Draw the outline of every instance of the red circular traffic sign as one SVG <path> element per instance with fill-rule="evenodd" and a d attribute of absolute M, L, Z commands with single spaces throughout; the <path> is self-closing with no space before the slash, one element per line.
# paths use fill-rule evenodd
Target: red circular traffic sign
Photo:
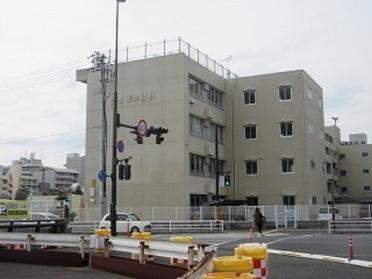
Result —
<path fill-rule="evenodd" d="M 145 120 L 140 120 L 137 126 L 137 133 L 140 137 L 144 137 L 147 133 L 147 124 Z"/>

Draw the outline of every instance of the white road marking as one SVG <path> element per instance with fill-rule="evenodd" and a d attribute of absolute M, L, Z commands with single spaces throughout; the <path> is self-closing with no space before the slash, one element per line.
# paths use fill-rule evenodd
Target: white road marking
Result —
<path fill-rule="evenodd" d="M 331 256 L 314 254 L 297 252 L 291 251 L 278 250 L 272 249 L 268 249 L 268 253 L 271 254 L 278 255 L 295 257 L 311 259 L 324 261 L 338 263 L 347 264 L 364 267 L 371 268 L 372 270 L 372 262 L 368 261 L 360 260 L 353 260 L 355 259 L 350 260 L 346 258 L 337 257 Z"/>

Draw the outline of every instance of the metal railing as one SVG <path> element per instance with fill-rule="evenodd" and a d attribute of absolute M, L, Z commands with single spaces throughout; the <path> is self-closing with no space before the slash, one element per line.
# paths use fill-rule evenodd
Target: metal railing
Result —
<path fill-rule="evenodd" d="M 203 52 L 198 49 L 194 47 L 179 37 L 177 39 L 165 40 L 160 42 L 146 43 L 142 45 L 136 46 L 128 46 L 124 48 L 119 49 L 119 62 L 127 62 L 156 57 L 179 53 L 183 53 L 189 58 L 195 62 L 211 71 L 220 76 L 224 78 L 237 78 L 238 76 L 220 63 L 213 59 Z"/>
<path fill-rule="evenodd" d="M 19 232 L 50 233 L 62 233 L 66 232 L 67 226 L 67 222 L 63 219 L 59 220 L 48 221 L 42 220 L 30 220 L 22 221 L 24 220 L 13 221 L 15 220 L 7 221 L 0 221 L 0 232 Z"/>
<path fill-rule="evenodd" d="M 328 228 L 329 234 L 338 233 L 372 233 L 372 220 L 370 221 L 364 220 L 366 221 L 341 220 L 343 221 L 329 221 L 328 224 Z"/>

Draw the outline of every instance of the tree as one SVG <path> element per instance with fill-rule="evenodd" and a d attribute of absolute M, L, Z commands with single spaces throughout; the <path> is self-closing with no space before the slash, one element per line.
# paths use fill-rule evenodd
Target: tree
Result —
<path fill-rule="evenodd" d="M 26 200 L 28 197 L 29 193 L 28 189 L 24 188 L 20 188 L 16 191 L 15 200 Z"/>

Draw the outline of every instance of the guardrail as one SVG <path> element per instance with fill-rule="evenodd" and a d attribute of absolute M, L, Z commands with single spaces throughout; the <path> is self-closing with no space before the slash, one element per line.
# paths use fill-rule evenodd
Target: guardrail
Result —
<path fill-rule="evenodd" d="M 180 232 L 201 231 L 224 231 L 224 220 L 202 220 L 200 221 L 152 221 L 151 223 L 153 232 Z"/>
<path fill-rule="evenodd" d="M 357 233 L 372 233 L 372 220 L 355 221 L 353 220 L 340 220 L 338 221 L 329 221 L 328 224 L 328 228 L 329 234 L 338 233 L 352 233 L 350 232 Z"/>
<path fill-rule="evenodd" d="M 67 226 L 67 222 L 63 219 L 58 220 L 49 221 L 41 220 L 24 220 L 0 221 L 0 232 L 28 232 L 33 233 L 31 232 L 40 233 L 65 233 Z"/>
<path fill-rule="evenodd" d="M 225 226 L 225 222 L 222 220 L 205 220 L 201 221 L 151 221 L 152 228 L 152 232 L 158 233 L 165 232 L 193 232 L 220 231 L 224 231 Z M 94 230 L 99 227 L 99 222 L 72 222 L 74 223 L 69 223 L 68 228 L 71 233 L 86 234 L 94 234 Z"/>
<path fill-rule="evenodd" d="M 32 235 L 27 233 L 0 233 L 0 245 L 7 245 L 12 244 L 16 245 L 23 244 L 26 246 L 27 251 L 31 251 L 31 246 L 41 246 L 45 247 L 52 246 L 75 248 L 79 248 L 79 253 L 83 258 L 84 252 L 88 244 L 88 240 L 82 236 L 66 234 L 60 235 L 50 234 L 46 234 L 40 233 Z"/>
<path fill-rule="evenodd" d="M 73 248 L 77 248 L 83 260 L 89 248 L 94 250 L 99 249 L 104 252 L 107 257 L 110 252 L 124 252 L 138 255 L 140 263 L 146 263 L 146 259 L 151 256 L 155 256 L 181 260 L 189 266 L 198 261 L 204 258 L 204 249 L 205 245 L 186 243 L 178 243 L 162 241 L 149 241 L 133 239 L 128 239 L 115 237 L 110 239 L 102 237 L 94 236 L 87 237 L 70 234 L 62 234 L 58 235 L 37 233 L 39 234 L 15 233 L 0 233 L 0 246 L 14 245 L 18 245 L 22 244 L 26 247 L 27 251 L 31 251 L 33 247 L 37 246 L 42 247 L 48 247 L 52 246 Z M 102 241 L 97 241 L 97 238 L 101 238 Z"/>

